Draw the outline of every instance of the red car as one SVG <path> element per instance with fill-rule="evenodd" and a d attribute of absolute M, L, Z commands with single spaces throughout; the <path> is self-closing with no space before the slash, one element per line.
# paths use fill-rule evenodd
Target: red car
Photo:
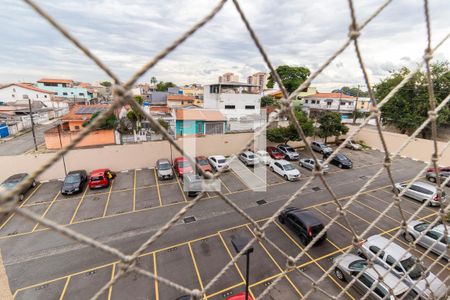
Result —
<path fill-rule="evenodd" d="M 279 159 L 284 159 L 284 154 L 279 151 L 276 147 L 267 147 L 266 150 L 270 156 L 272 158 L 276 160 Z"/>
<path fill-rule="evenodd" d="M 226 300 L 245 300 L 245 294 L 246 293 L 243 292 L 239 293 L 233 296 L 227 298 Z M 249 300 L 253 300 L 252 296 L 249 293 L 248 298 Z"/>
<path fill-rule="evenodd" d="M 450 167 L 438 167 L 439 173 L 444 172 L 450 172 Z M 435 169 L 433 168 L 429 168 L 428 167 L 427 172 L 435 172 Z"/>
<path fill-rule="evenodd" d="M 195 159 L 197 164 L 200 165 L 201 169 L 205 172 L 212 172 L 212 168 L 208 161 L 208 159 L 204 156 L 196 156 Z"/>
<path fill-rule="evenodd" d="M 193 171 L 193 169 L 191 165 L 187 159 L 183 157 L 176 157 L 173 164 L 175 171 L 175 173 L 180 177 L 185 174 L 194 172 Z"/>
<path fill-rule="evenodd" d="M 98 170 L 94 170 L 90 173 L 89 180 L 88 184 L 90 189 L 108 187 L 110 183 L 110 182 L 115 176 L 115 175 L 111 170 L 107 169 L 96 169 Z"/>

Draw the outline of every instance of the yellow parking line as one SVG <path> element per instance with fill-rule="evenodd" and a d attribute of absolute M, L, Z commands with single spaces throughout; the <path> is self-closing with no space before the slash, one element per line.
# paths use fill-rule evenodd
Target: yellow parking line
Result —
<path fill-rule="evenodd" d="M 133 190 L 133 207 L 132 211 L 135 211 L 136 209 L 136 170 L 134 170 L 134 181 L 133 185 L 134 183 Z"/>
<path fill-rule="evenodd" d="M 69 224 L 72 224 L 79 209 L 82 203 L 82 201 L 83 201 L 88 189 L 89 189 L 87 186 L 80 200 L 77 205 L 77 207 L 76 207 L 74 212 L 70 220 Z"/>
<path fill-rule="evenodd" d="M 116 264 L 113 264 L 112 268 L 111 277 L 111 281 L 114 278 L 115 274 Z M 111 298 L 113 285 L 111 285 L 108 290 L 108 300 L 112 299 Z"/>
<path fill-rule="evenodd" d="M 26 203 L 36 192 L 42 185 L 41 183 L 40 183 L 35 190 L 33 190 L 29 196 L 19 205 L 19 208 L 22 208 Z M 15 214 L 16 213 L 11 213 L 9 217 L 6 219 L 4 223 L 0 225 L 0 230 L 10 221 Z"/>
<path fill-rule="evenodd" d="M 60 194 L 60 193 L 59 191 L 52 201 L 48 206 L 44 212 L 41 216 L 43 218 L 44 218 Z M 32 232 L 34 232 L 39 225 L 41 223 L 35 223 L 37 224 L 33 227 Z"/>
<path fill-rule="evenodd" d="M 276 261 L 271 254 L 263 244 L 259 240 L 258 242 L 259 244 L 263 249 L 269 257 L 279 270 L 281 272 L 283 272 L 283 270 Z M 304 296 L 291 280 L 288 276 L 284 276 L 298 294 L 302 297 Z M 252 231 L 248 225 L 246 225 L 246 227 L 255 238 L 256 236 L 253 231 Z"/>
<path fill-rule="evenodd" d="M 107 200 L 104 208 L 103 217 L 107 216 L 106 215 L 107 210 L 109 203 L 111 195 L 112 187 L 113 187 L 114 179 L 111 182 L 110 187 L 110 191 L 109 189 Z"/>
<path fill-rule="evenodd" d="M 245 285 L 245 283 L 243 280 L 242 282 L 228 287 L 216 292 L 206 296 L 206 299 L 208 299 L 223 293 L 240 286 L 243 285 Z"/>
<path fill-rule="evenodd" d="M 184 192 L 179 179 L 178 176 L 175 175 L 177 182 L 183 197 L 185 203 L 186 201 L 187 203 L 187 199 Z"/>
<path fill-rule="evenodd" d="M 153 257 L 154 273 L 155 277 L 154 281 L 155 295 L 155 299 L 158 300 L 159 300 L 159 295 L 158 280 L 156 279 L 157 277 L 157 268 L 156 253 L 153 253 Z"/>
<path fill-rule="evenodd" d="M 192 248 L 191 243 L 190 241 L 188 244 L 188 246 L 191 257 L 195 270 L 200 286 L 200 287 L 202 291 L 204 287 L 203 284 L 196 261 Z"/>
<path fill-rule="evenodd" d="M 231 191 L 219 176 L 218 178 L 221 183 L 225 188 L 228 192 L 229 193 L 231 194 L 232 192 Z"/>
<path fill-rule="evenodd" d="M 63 300 L 66 292 L 67 290 L 67 288 L 71 279 L 71 275 L 69 276 L 68 276 L 64 286 L 61 294 L 59 300 Z"/>
<path fill-rule="evenodd" d="M 156 175 L 156 171 L 157 170 L 153 169 L 154 170 L 154 174 L 156 183 L 157 192 L 160 205 L 161 208 L 163 206 L 161 197 L 159 183 L 157 173 Z"/>

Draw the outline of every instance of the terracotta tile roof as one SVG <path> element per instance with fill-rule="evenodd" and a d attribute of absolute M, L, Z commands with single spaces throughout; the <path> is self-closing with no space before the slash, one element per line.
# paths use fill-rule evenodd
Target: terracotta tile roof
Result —
<path fill-rule="evenodd" d="M 215 110 L 210 110 L 190 109 L 180 109 L 176 110 L 176 120 L 192 120 L 213 121 L 225 121 L 226 119 L 223 114 L 219 111 Z"/>
<path fill-rule="evenodd" d="M 45 83 L 73 83 L 73 80 L 63 79 L 53 79 L 47 78 L 43 78 L 39 80 L 36 82 Z"/>
<path fill-rule="evenodd" d="M 171 94 L 167 96 L 167 100 L 170 101 L 179 101 L 194 100 L 195 98 L 189 96 L 178 94 Z"/>
<path fill-rule="evenodd" d="M 102 108 L 103 110 L 107 109 L 110 105 L 104 104 L 96 104 L 94 105 L 75 105 L 70 108 L 69 113 L 65 115 L 62 119 L 62 121 L 80 121 L 89 120 L 93 113 L 82 113 L 84 114 L 77 113 L 80 109 L 85 107 L 96 108 Z"/>
<path fill-rule="evenodd" d="M 80 82 L 82 83 L 78 84 L 78 87 L 85 88 L 91 87 L 91 84 L 84 82 Z"/>
<path fill-rule="evenodd" d="M 352 96 L 346 95 L 342 93 L 315 93 L 317 94 L 310 95 L 305 97 L 305 98 L 309 97 L 314 98 L 339 98 L 354 99 L 354 97 Z"/>
<path fill-rule="evenodd" d="M 31 90 L 43 93 L 52 94 L 54 94 L 54 92 L 49 91 L 37 88 L 31 85 L 23 83 L 13 83 L 0 87 L 0 89 L 1 89 L 12 86 L 16 86 Z"/>
<path fill-rule="evenodd" d="M 166 106 L 150 106 L 150 111 L 153 112 L 157 112 L 155 111 L 161 112 L 168 113 L 170 112 L 170 108 Z"/>

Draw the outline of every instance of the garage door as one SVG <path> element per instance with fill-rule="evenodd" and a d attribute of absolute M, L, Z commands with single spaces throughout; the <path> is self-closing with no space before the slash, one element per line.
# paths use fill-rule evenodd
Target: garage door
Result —
<path fill-rule="evenodd" d="M 219 134 L 223 134 L 224 132 L 224 126 L 223 122 L 216 122 L 212 123 L 206 123 L 205 126 L 205 134 L 208 135 Z"/>

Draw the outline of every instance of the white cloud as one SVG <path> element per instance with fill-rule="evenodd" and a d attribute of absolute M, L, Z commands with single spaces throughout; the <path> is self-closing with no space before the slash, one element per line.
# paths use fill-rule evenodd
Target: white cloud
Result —
<path fill-rule="evenodd" d="M 118 74 L 124 80 L 212 9 L 211 0 L 173 1 L 120 0 L 97 1 L 41 0 L 37 2 Z M 314 72 L 346 39 L 350 16 L 346 2 L 341 0 L 313 1 L 282 1 L 256 0 L 240 2 L 242 6 L 274 65 L 285 64 L 308 66 Z M 23 81 L 33 81 L 41 77 L 70 77 L 77 80 L 92 81 L 104 79 L 106 75 L 92 64 L 86 57 L 25 4 L 14 0 L 5 0 L 0 11 L 0 26 L 9 30 L 2 30 L 2 46 L 0 50 L 0 82 Z M 217 80 L 218 75 L 228 71 L 238 73 L 243 81 L 251 73 L 267 69 L 231 1 L 215 18 L 140 80 L 148 81 L 151 76 L 181 84 L 195 82 L 206 83 Z M 423 8 L 421 1 L 398 0 L 393 2 L 361 33 L 360 44 L 371 81 L 376 82 L 390 71 L 403 65 L 411 66 L 422 57 L 426 42 Z M 312 83 L 326 90 L 345 84 L 350 85 L 363 84 L 363 78 L 352 45 Z M 447 0 L 436 0 L 430 3 L 433 41 L 435 43 L 446 34 L 450 24 L 447 7 Z M 360 23 L 384 1 L 380 0 L 354 1 L 357 17 Z M 435 54 L 438 59 L 449 59 L 450 41 Z"/>

